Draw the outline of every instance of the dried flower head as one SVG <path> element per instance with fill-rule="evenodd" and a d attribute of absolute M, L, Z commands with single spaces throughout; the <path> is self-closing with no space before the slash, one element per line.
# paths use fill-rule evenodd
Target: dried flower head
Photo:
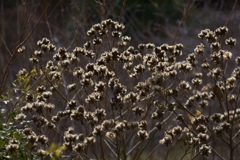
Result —
<path fill-rule="evenodd" d="M 170 134 L 166 134 L 163 139 L 160 140 L 159 143 L 164 145 L 167 146 L 171 145 L 172 143 L 173 138 Z"/>
<path fill-rule="evenodd" d="M 229 29 L 225 26 L 221 27 L 220 27 L 215 30 L 215 34 L 220 37 L 221 36 L 225 36 L 227 34 L 228 30 Z"/>
<path fill-rule="evenodd" d="M 211 147 L 206 144 L 202 144 L 204 145 L 201 145 L 199 149 L 201 153 L 202 154 L 208 156 L 209 153 L 210 155 L 212 150 Z"/>
<path fill-rule="evenodd" d="M 225 43 L 231 47 L 236 46 L 236 39 L 232 37 L 231 37 L 227 39 L 226 38 Z"/>
<path fill-rule="evenodd" d="M 148 139 L 149 135 L 146 130 L 139 130 L 137 133 L 137 134 L 141 141 L 142 140 Z"/>
<path fill-rule="evenodd" d="M 116 138 L 116 133 L 112 132 L 106 132 L 105 136 L 108 138 L 112 139 Z"/>

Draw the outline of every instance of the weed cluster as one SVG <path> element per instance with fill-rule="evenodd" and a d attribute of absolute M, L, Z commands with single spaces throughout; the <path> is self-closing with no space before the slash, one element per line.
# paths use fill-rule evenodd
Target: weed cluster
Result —
<path fill-rule="evenodd" d="M 213 31 L 206 29 L 201 31 L 198 36 L 205 42 L 197 45 L 193 52 L 189 54 L 183 53 L 183 44 L 170 45 L 166 44 L 159 46 L 151 43 L 145 44 L 139 44 L 137 48 L 129 45 L 131 38 L 123 35 L 124 25 L 109 19 L 92 26 L 87 33 L 90 39 L 81 47 L 77 47 L 70 51 L 63 47 L 58 48 L 46 38 L 37 42 L 39 49 L 35 51 L 29 59 L 32 64 L 32 70 L 21 69 L 17 75 L 16 88 L 21 91 L 21 95 L 13 110 L 19 112 L 14 120 L 21 123 L 16 125 L 22 129 L 23 139 L 26 143 L 26 150 L 33 152 L 40 157 L 64 158 L 69 159 L 144 159 L 156 157 L 156 151 L 162 148 L 161 144 L 167 147 L 183 147 L 179 157 L 191 159 L 202 156 L 211 156 L 216 159 L 233 159 L 237 154 L 240 142 L 238 138 L 239 128 L 240 110 L 238 106 L 239 96 L 240 57 L 235 57 L 230 50 L 236 45 L 236 41 L 233 37 L 225 38 L 228 31 L 227 27 L 220 27 Z M 7 150 L 18 150 L 19 141 L 12 139 L 6 147 Z M 166 158 L 170 150 L 160 155 Z"/>

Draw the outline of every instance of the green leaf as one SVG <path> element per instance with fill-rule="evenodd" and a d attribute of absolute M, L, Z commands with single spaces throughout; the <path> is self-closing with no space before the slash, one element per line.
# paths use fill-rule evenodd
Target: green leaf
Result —
<path fill-rule="evenodd" d="M 51 145 L 47 150 L 48 152 L 52 154 L 54 159 L 59 159 L 61 156 L 62 151 L 66 150 L 66 147 L 64 146 L 60 146 L 56 144 L 52 143 Z"/>

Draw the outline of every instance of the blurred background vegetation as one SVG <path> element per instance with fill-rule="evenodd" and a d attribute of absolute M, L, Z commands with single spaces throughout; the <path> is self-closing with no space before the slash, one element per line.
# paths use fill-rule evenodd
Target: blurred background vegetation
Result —
<path fill-rule="evenodd" d="M 0 87 L 1 93 L 11 85 L 10 83 L 14 78 L 18 70 L 22 68 L 28 68 L 28 64 L 26 60 L 36 48 L 36 42 L 44 37 L 48 38 L 57 46 L 64 46 L 71 51 L 73 47 L 80 46 L 87 41 L 86 31 L 94 24 L 109 18 L 123 23 L 126 27 L 124 34 L 131 36 L 133 45 L 152 42 L 158 45 L 165 43 L 173 44 L 174 43 L 183 43 L 185 47 L 185 52 L 190 52 L 199 42 L 197 35 L 201 30 L 206 28 L 213 29 L 225 25 L 229 28 L 230 32 L 229 36 L 233 36 L 239 40 L 240 20 L 240 2 L 237 0 L 113 0 L 22 0 L 0 0 L 0 44 Z M 25 45 L 26 51 L 22 54 L 13 54 L 20 45 Z M 3 81 L 6 81 L 6 85 L 3 85 Z M 240 50 L 236 46 L 236 50 Z"/>

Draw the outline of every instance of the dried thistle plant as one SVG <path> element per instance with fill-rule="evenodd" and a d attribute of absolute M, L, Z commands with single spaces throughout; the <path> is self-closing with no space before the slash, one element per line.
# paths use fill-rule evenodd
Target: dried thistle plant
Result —
<path fill-rule="evenodd" d="M 238 152 L 239 117 L 240 111 L 238 106 L 239 96 L 239 57 L 234 58 L 234 54 L 229 50 L 236 45 L 236 41 L 233 37 L 225 38 L 228 31 L 226 27 L 217 28 L 214 32 L 208 29 L 203 30 L 198 36 L 206 41 L 208 45 L 200 44 L 196 46 L 193 53 L 183 55 L 184 49 L 183 44 L 170 45 L 166 44 L 159 46 L 151 43 L 145 44 L 139 44 L 137 48 L 129 45 L 131 38 L 123 35 L 124 25 L 109 19 L 94 25 L 86 32 L 90 39 L 81 47 L 76 47 L 72 52 L 63 47 L 57 48 L 46 37 L 36 43 L 40 49 L 35 51 L 29 59 L 33 66 L 31 71 L 22 68 L 17 75 L 17 81 L 19 85 L 19 89 L 25 97 L 20 100 L 15 109 L 20 108 L 19 113 L 14 120 L 20 121 L 24 136 L 30 146 L 30 150 L 34 151 L 42 157 L 49 156 L 54 156 L 55 152 L 49 152 L 49 145 L 56 144 L 63 147 L 60 156 L 70 159 L 144 159 L 156 156 L 157 150 L 167 150 L 162 158 L 166 158 L 171 148 L 184 146 L 180 155 L 181 159 L 185 158 L 192 159 L 203 156 L 211 156 L 211 159 L 234 159 Z M 52 56 L 51 60 L 43 58 L 47 54 Z M 12 148 L 9 143 L 8 149 L 17 149 L 17 143 Z M 28 83 L 30 87 L 26 88 L 22 83 Z M 222 48 L 224 42 L 230 47 Z M 168 148 L 163 148 L 160 144 L 164 145 Z"/>

